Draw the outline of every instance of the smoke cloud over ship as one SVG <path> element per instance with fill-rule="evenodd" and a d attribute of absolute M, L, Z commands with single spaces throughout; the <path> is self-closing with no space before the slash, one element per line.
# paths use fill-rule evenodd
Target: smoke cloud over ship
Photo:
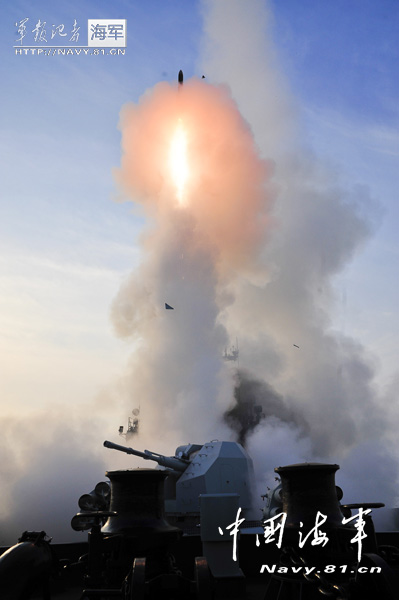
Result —
<path fill-rule="evenodd" d="M 41 415 L 24 433 L 25 442 L 18 451 L 11 448 L 12 440 L 20 435 L 18 422 L 3 423 L 3 450 L 7 457 L 0 470 L 1 481 L 7 482 L 3 521 L 19 533 L 25 528 L 45 528 L 71 511 L 63 493 L 54 511 L 58 480 L 73 482 L 70 497 L 76 498 L 102 477 L 104 467 L 135 465 L 134 461 L 103 449 L 98 442 L 110 437 L 133 407 L 140 407 L 140 432 L 134 445 L 170 455 L 179 444 L 205 442 L 214 438 L 242 441 L 254 459 L 261 493 L 273 479 L 273 467 L 294 462 L 318 460 L 342 464 L 337 480 L 344 489 L 346 501 L 382 501 L 393 505 L 397 476 L 392 425 L 397 416 L 393 405 L 376 389 L 374 360 L 358 342 L 333 328 L 332 311 L 337 301 L 333 280 L 371 237 L 379 213 L 365 187 L 342 185 L 338 174 L 330 170 L 302 146 L 295 106 L 279 69 L 270 35 L 270 18 L 262 0 L 203 2 L 204 30 L 203 65 L 206 80 L 184 76 L 184 83 L 163 82 L 148 90 L 137 104 L 127 104 L 121 112 L 122 164 L 114 173 L 120 200 L 132 202 L 148 220 L 140 240 L 141 265 L 126 278 L 112 304 L 111 316 L 116 334 L 132 346 L 131 359 L 118 388 L 84 408 L 85 417 L 69 412 L 68 428 L 59 427 L 67 412 L 60 410 Z M 223 350 L 239 338 L 239 364 L 223 360 Z M 29 496 L 39 498 L 45 489 L 54 490 L 35 509 Z M 248 421 L 247 406 L 260 407 L 256 420 Z M 81 447 L 73 460 L 67 438 Z M 45 421 L 48 434 L 35 435 Z"/>
<path fill-rule="evenodd" d="M 272 225 L 261 252 L 261 260 L 267 275 L 263 281 L 236 279 L 229 289 L 234 299 L 223 312 L 221 320 L 229 333 L 239 338 L 241 372 L 235 396 L 244 401 L 249 390 L 251 401 L 261 406 L 265 416 L 247 439 L 247 447 L 256 460 L 258 469 L 264 469 L 269 460 L 275 466 L 303 460 L 320 460 L 340 463 L 342 468 L 338 475 L 345 490 L 345 498 L 372 500 L 376 483 L 381 497 L 390 506 L 394 503 L 398 470 L 392 443 L 394 438 L 392 425 L 397 417 L 389 397 L 377 390 L 375 383 L 375 359 L 355 340 L 336 330 L 331 316 L 337 301 L 334 285 L 335 277 L 362 248 L 379 221 L 379 210 L 364 186 L 343 184 L 339 172 L 328 167 L 304 147 L 298 126 L 295 103 L 282 76 L 271 40 L 272 18 L 262 2 L 254 2 L 251 11 L 245 11 L 238 1 L 230 4 L 231 18 L 228 25 L 223 25 L 224 2 L 206 3 L 205 18 L 206 41 L 204 49 L 207 73 L 211 79 L 220 80 L 226 77 L 241 113 L 250 125 L 261 156 L 273 161 L 275 165 L 272 181 L 277 193 L 270 216 Z M 367 487 L 369 475 L 368 465 L 378 465 L 373 470 L 373 486 Z M 280 398 L 279 409 L 275 410 L 276 398 Z M 236 39 L 244 41 L 238 47 Z"/>
<path fill-rule="evenodd" d="M 126 198 L 142 204 L 151 224 L 142 240 L 143 258 L 141 268 L 126 281 L 115 300 L 112 311 L 116 332 L 136 344 L 125 394 L 142 400 L 142 438 L 148 446 L 153 439 L 169 441 L 161 450 L 183 441 L 233 437 L 245 443 L 262 470 L 270 470 L 278 464 L 303 460 L 340 461 L 347 465 L 349 494 L 359 485 L 365 501 L 373 492 L 364 488 L 366 462 L 354 459 L 362 447 L 372 463 L 377 455 L 391 470 L 391 476 L 378 478 L 383 500 L 392 503 L 397 469 L 383 439 L 390 433 L 383 400 L 375 391 L 373 360 L 359 343 L 332 327 L 331 311 L 335 304 L 334 279 L 372 234 L 378 212 L 365 187 L 346 188 L 338 177 L 301 146 L 295 122 L 294 104 L 286 90 L 264 32 L 268 28 L 268 16 L 260 3 L 253 3 L 254 11 L 245 12 L 240 2 L 229 3 L 233 17 L 227 26 L 223 18 L 224 2 L 209 3 L 205 12 L 207 81 L 228 79 L 231 89 L 192 79 L 179 86 L 162 83 L 146 94 L 138 104 L 125 107 L 121 120 L 124 156 L 116 176 Z M 222 363 L 223 349 L 237 337 L 240 341 L 240 370 Z M 179 168 L 170 164 L 175 136 L 183 140 Z M 243 405 L 260 406 L 259 418 L 249 424 Z M 248 40 L 243 57 L 237 55 L 236 39 Z M 164 302 L 170 303 L 175 312 L 164 312 Z M 251 30 L 251 40 L 244 37 Z"/>

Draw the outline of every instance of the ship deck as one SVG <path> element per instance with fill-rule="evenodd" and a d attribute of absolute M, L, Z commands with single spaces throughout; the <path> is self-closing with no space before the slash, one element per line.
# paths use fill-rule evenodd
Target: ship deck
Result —
<path fill-rule="evenodd" d="M 271 565 L 279 563 L 280 551 L 273 545 L 261 545 L 257 548 L 255 534 L 242 534 L 239 541 L 238 552 L 239 563 L 245 577 L 245 588 L 234 584 L 224 589 L 220 581 L 213 581 L 213 600 L 225 599 L 250 600 L 263 600 L 271 577 L 269 573 L 261 573 L 261 565 L 266 564 Z M 50 579 L 50 596 L 45 600 L 84 600 L 83 591 L 86 587 L 84 580 L 84 570 L 69 567 L 61 570 L 61 574 Z M 194 558 L 203 554 L 201 539 L 199 535 L 185 535 L 171 550 L 176 559 L 177 566 L 188 579 L 194 580 Z M 58 544 L 52 545 L 54 554 L 61 561 L 67 561 L 71 564 L 76 564 L 81 556 L 88 552 L 88 543 L 73 543 L 71 544 Z M 399 532 L 381 532 L 377 534 L 378 545 L 399 547 Z M 393 572 L 398 585 L 394 584 L 396 592 L 399 596 L 399 564 L 393 566 Z M 38 590 L 31 594 L 31 600 L 43 600 L 43 591 Z M 103 600 L 110 600 L 117 596 L 104 594 L 97 597 Z M 274 596 L 267 595 L 267 600 L 274 600 Z M 389 599 L 398 597 L 394 596 L 380 597 Z M 0 549 L 0 554 L 4 549 Z"/>

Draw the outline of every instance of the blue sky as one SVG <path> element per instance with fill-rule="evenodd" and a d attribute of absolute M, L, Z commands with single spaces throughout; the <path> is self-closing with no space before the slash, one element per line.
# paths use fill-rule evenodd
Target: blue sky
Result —
<path fill-rule="evenodd" d="M 393 124 L 397 118 L 397 108 L 394 100 L 398 91 L 398 83 L 394 75 L 399 51 L 396 39 L 399 7 L 396 2 L 383 1 L 378 3 L 372 0 L 347 2 L 340 0 L 333 2 L 305 2 L 276 2 L 276 28 L 275 39 L 280 47 L 291 84 L 305 96 L 308 103 L 313 98 L 314 103 L 342 111 L 352 117 L 361 117 L 376 121 L 390 120 Z"/>
<path fill-rule="evenodd" d="M 187 76 L 201 75 L 203 23 L 200 1 L 164 0 L 97 2 L 3 2 L 1 8 L 1 117 L 2 192 L 0 202 L 0 350 L 4 372 L 1 378 L 1 409 L 5 413 L 51 402 L 77 401 L 95 394 L 117 376 L 131 349 L 113 336 L 108 310 L 121 282 L 140 259 L 136 241 L 144 222 L 130 205 L 113 202 L 117 194 L 111 170 L 120 162 L 119 112 L 123 104 L 137 99 L 160 80 L 174 80 L 181 67 Z M 337 279 L 338 296 L 343 300 L 336 306 L 336 326 L 357 337 L 379 357 L 382 384 L 388 383 L 396 368 L 398 285 L 397 201 L 399 140 L 398 127 L 398 44 L 399 4 L 394 1 L 344 1 L 324 2 L 287 0 L 270 2 L 273 17 L 272 36 L 280 66 L 296 104 L 304 146 L 330 164 L 349 185 L 366 185 L 375 203 L 375 233 L 369 243 Z M 85 44 L 87 18 L 127 18 L 128 41 L 125 56 L 16 56 L 13 47 L 17 38 L 15 23 L 27 17 L 34 26 L 38 19 L 71 28 L 76 18 Z"/>
<path fill-rule="evenodd" d="M 307 142 L 317 155 L 324 158 L 346 178 L 349 185 L 364 184 L 376 202 L 375 233 L 362 252 L 345 270 L 337 283 L 343 299 L 338 320 L 379 357 L 385 384 L 396 370 L 396 344 L 398 333 L 397 307 L 399 299 L 398 268 L 398 232 L 399 212 L 397 199 L 399 143 L 398 114 L 399 80 L 399 46 L 397 39 L 399 20 L 399 5 L 395 2 L 355 1 L 349 2 L 339 1 L 333 2 L 274 2 L 275 26 L 274 37 L 285 74 L 299 103 Z"/>

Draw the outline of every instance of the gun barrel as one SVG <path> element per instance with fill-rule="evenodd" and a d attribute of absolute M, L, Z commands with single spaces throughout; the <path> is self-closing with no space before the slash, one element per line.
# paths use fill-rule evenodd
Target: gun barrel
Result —
<path fill-rule="evenodd" d="M 168 457 L 145 450 L 144 452 L 139 451 L 129 447 L 122 446 L 106 440 L 103 445 L 108 448 L 113 449 L 137 456 L 138 456 L 146 460 L 152 460 L 156 462 L 160 465 L 178 472 L 184 472 L 189 464 L 189 461 L 175 457 Z"/>
<path fill-rule="evenodd" d="M 130 454 L 135 455 L 148 460 L 149 458 L 145 453 L 134 449 L 130 447 L 123 446 L 106 440 L 107 441 L 104 441 L 103 445 L 108 448 L 113 449 Z"/>

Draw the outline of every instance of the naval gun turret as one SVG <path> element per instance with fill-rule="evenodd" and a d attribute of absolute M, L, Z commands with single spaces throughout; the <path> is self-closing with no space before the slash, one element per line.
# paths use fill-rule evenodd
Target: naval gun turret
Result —
<path fill-rule="evenodd" d="M 190 444 L 178 447 L 174 456 L 169 457 L 147 450 L 143 452 L 107 441 L 103 442 L 105 447 L 141 457 L 145 460 L 152 460 L 168 470 L 168 476 L 165 482 L 165 510 L 169 518 L 174 516 L 179 520 L 200 515 L 200 496 L 206 494 L 239 494 L 239 505 L 245 515 L 252 508 L 251 497 L 251 490 L 253 479 L 253 465 L 252 460 L 246 451 L 239 443 L 224 441 L 213 440 L 204 444 Z"/>

